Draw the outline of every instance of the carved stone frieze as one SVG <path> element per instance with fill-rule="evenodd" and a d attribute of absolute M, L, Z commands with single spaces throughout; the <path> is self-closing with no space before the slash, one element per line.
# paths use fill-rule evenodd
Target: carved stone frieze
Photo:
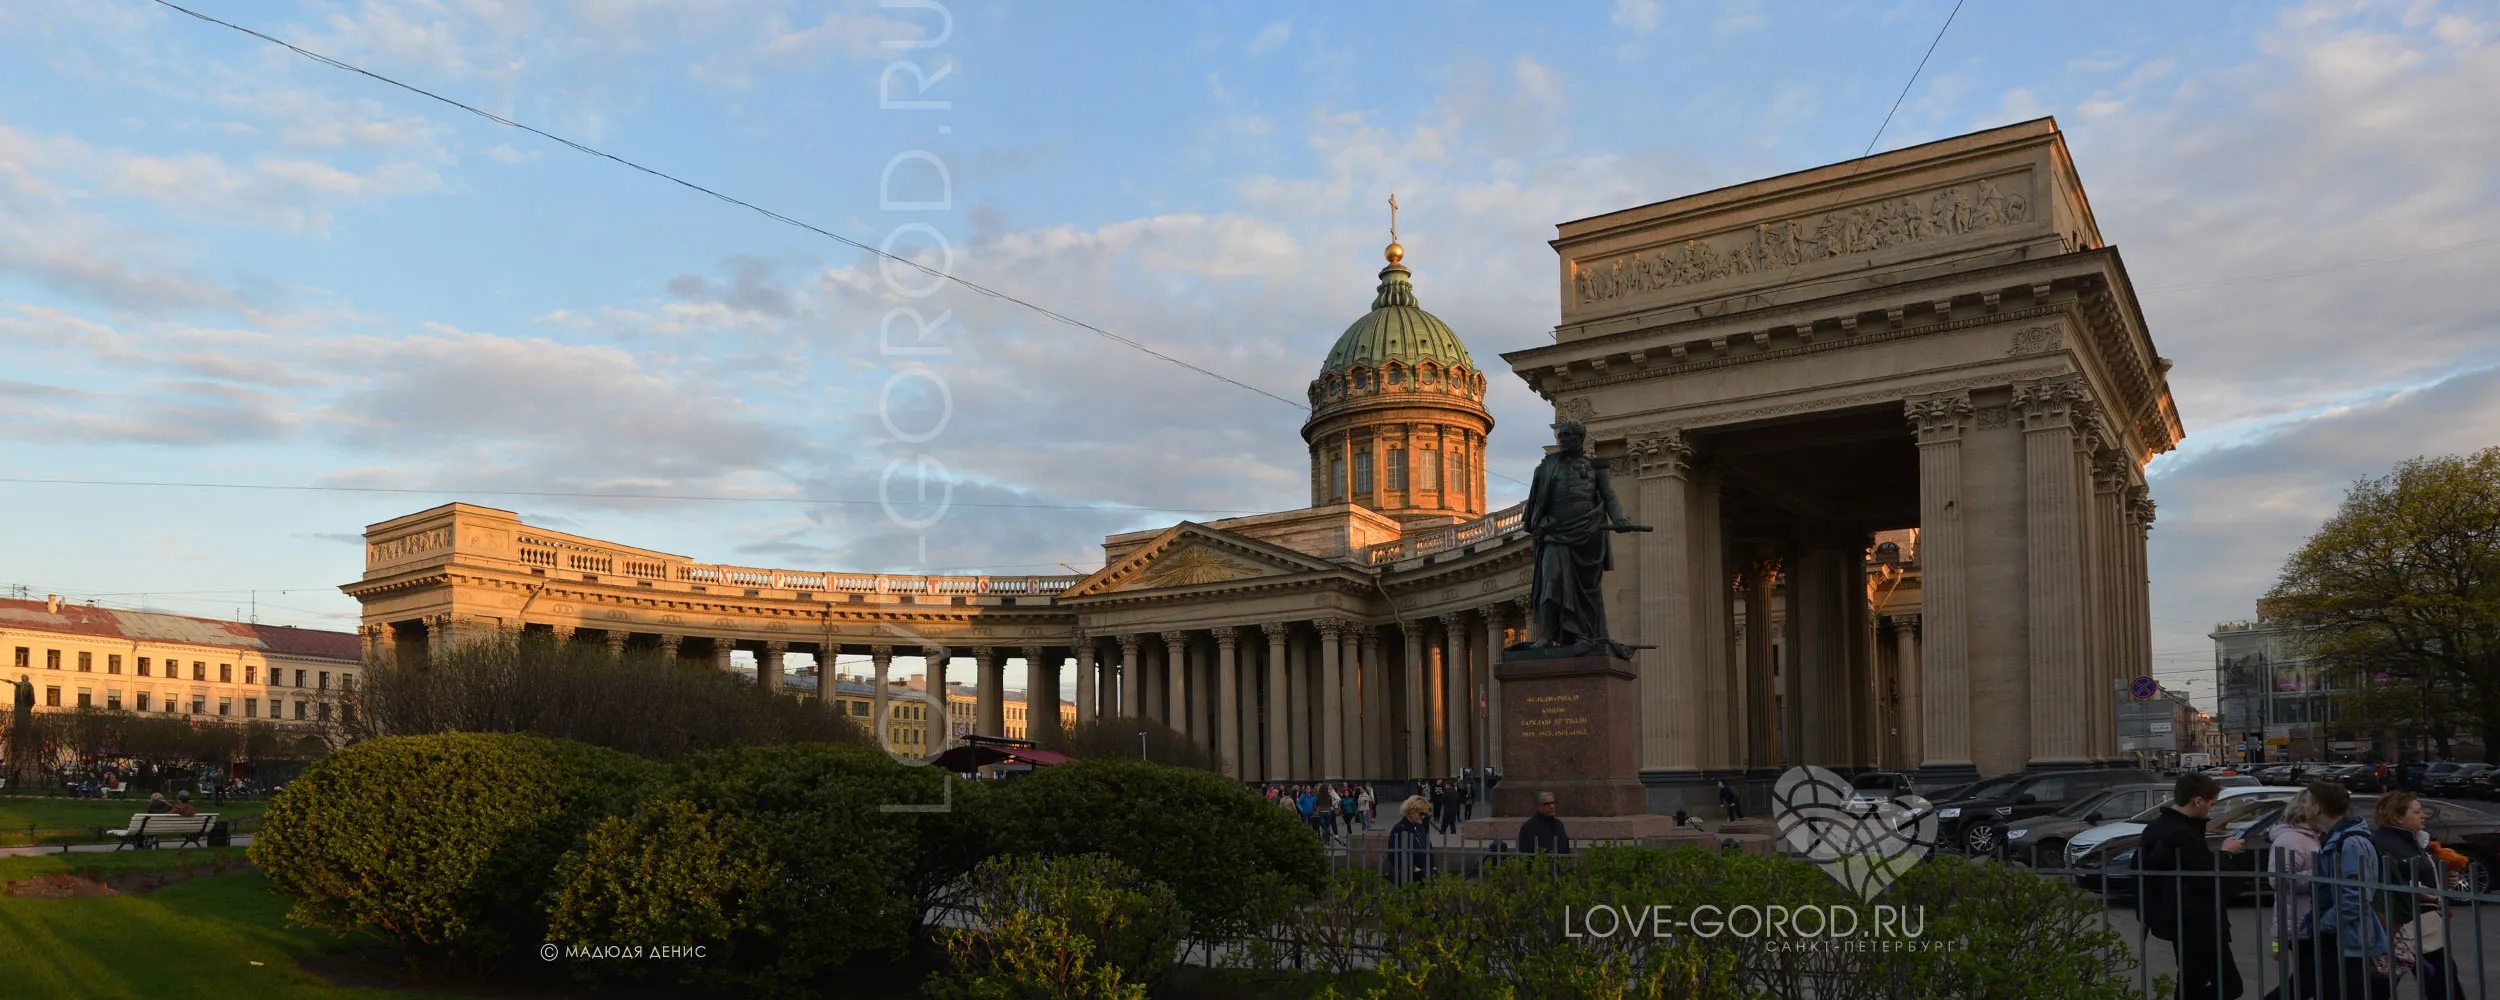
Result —
<path fill-rule="evenodd" d="M 2062 333 L 2056 326 L 2035 326 L 2014 333 L 2006 354 L 2010 356 L 2043 353 L 2062 347 Z"/>
<path fill-rule="evenodd" d="M 1588 397 L 1571 397 L 1558 402 L 1554 407 L 1558 419 L 1571 419 L 1585 421 L 1595 418 L 1597 412 L 1593 402 Z"/>
<path fill-rule="evenodd" d="M 1679 246 L 1645 249 L 1606 259 L 1572 263 L 1573 304 L 1583 306 L 1772 271 L 2023 223 L 2031 218 L 2030 178 L 2027 173 L 1993 177 L 1798 218 L 1776 221 L 1691 239 Z"/>

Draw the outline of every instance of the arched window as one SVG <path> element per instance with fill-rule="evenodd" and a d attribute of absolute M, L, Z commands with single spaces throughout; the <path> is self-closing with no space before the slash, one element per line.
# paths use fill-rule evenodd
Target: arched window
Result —
<path fill-rule="evenodd" d="M 1386 383 L 1392 385 L 1404 384 L 1406 373 L 1404 367 L 1399 365 L 1392 365 L 1387 369 Z"/>

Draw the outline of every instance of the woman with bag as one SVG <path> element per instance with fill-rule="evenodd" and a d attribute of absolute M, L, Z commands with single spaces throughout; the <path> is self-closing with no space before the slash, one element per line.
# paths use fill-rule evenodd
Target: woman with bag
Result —
<path fill-rule="evenodd" d="M 2381 797 L 2374 810 L 2372 838 L 2386 858 L 2389 882 L 2436 890 L 2446 885 L 2445 865 L 2428 851 L 2427 811 L 2414 792 L 2394 792 Z M 2422 976 L 2422 996 L 2431 1000 L 2448 1000 L 2459 995 L 2445 949 L 2444 898 L 2434 893 L 2392 893 L 2391 911 L 2404 914 L 2410 926 L 2398 930 L 2405 944 L 2410 944 Z"/>

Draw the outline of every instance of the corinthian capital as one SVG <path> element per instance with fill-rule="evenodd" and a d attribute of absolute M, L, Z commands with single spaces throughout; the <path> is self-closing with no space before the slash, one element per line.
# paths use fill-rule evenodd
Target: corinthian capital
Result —
<path fill-rule="evenodd" d="M 2091 412 L 2092 404 L 2080 380 L 2071 377 L 2033 383 L 2017 383 L 2013 389 L 2011 403 L 2025 430 L 2045 430 L 2072 429 Z"/>
<path fill-rule="evenodd" d="M 1646 478 L 1664 476 L 1680 476 L 1689 472 L 1693 450 L 1682 429 L 1671 427 L 1648 433 L 1639 433 L 1627 439 L 1627 452 L 1638 475 Z"/>
<path fill-rule="evenodd" d="M 1968 391 L 1960 391 L 1910 397 L 1905 400 L 1905 414 L 1920 444 L 1958 441 L 1965 422 L 1973 411 Z"/>

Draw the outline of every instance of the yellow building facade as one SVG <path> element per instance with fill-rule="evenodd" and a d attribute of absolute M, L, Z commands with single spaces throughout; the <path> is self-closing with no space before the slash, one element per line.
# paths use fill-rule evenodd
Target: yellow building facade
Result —
<path fill-rule="evenodd" d="M 172 715 L 201 720 L 312 726 L 344 719 L 344 698 L 353 693 L 362 665 L 359 638 L 353 634 L 70 604 L 48 597 L 45 601 L 0 599 L 0 652 L 8 656 L 5 681 L 26 680 L 35 688 L 37 711 L 73 711 L 81 708 Z"/>

